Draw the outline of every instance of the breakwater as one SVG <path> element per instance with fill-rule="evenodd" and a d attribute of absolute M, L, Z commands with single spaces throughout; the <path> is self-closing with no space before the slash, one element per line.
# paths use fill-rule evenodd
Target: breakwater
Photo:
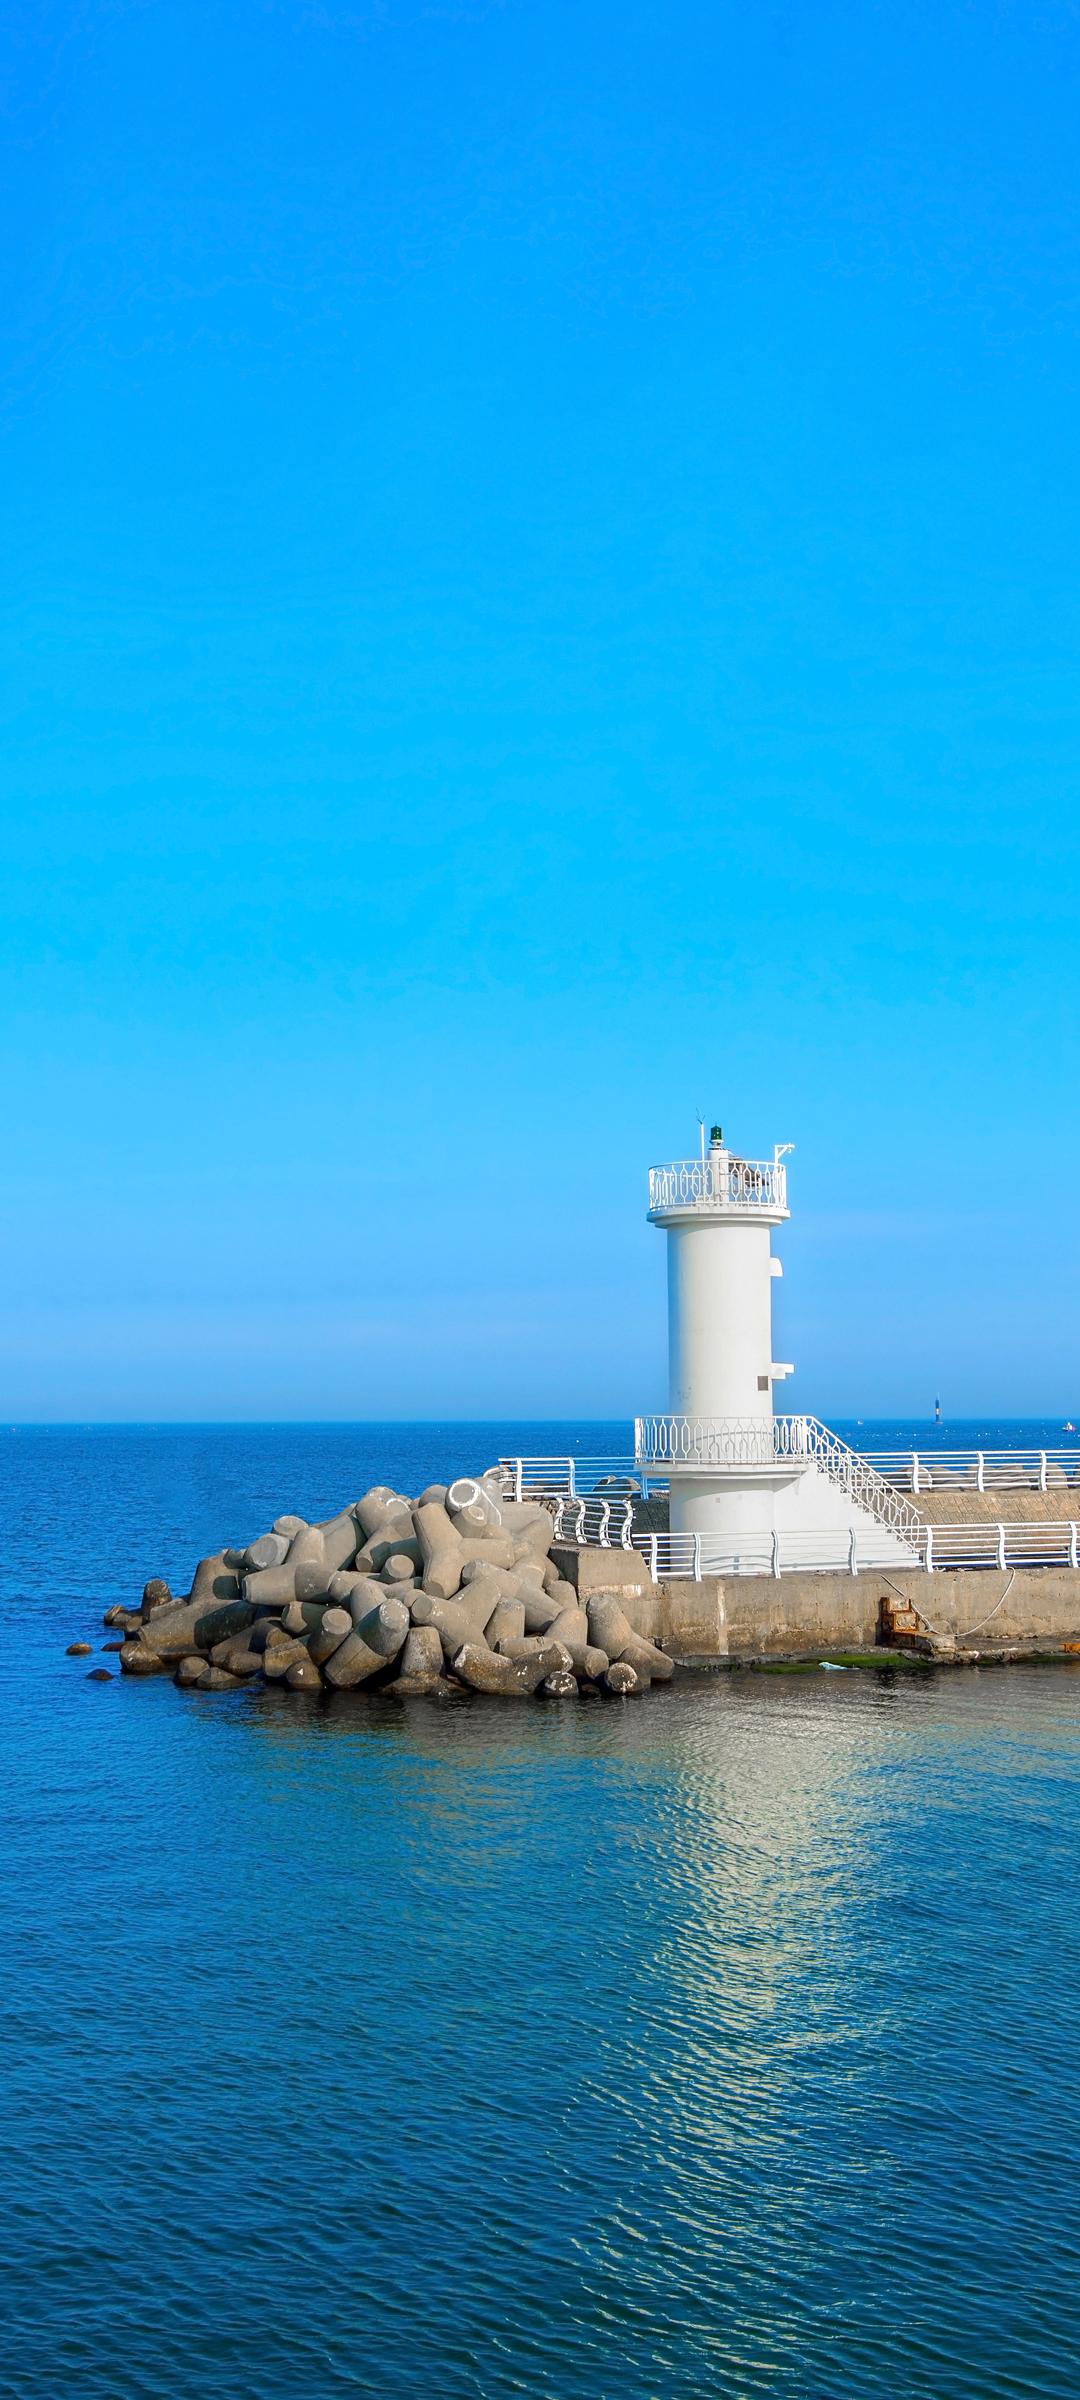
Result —
<path fill-rule="evenodd" d="M 357 1501 L 317 1524 L 287 1513 L 241 1548 L 227 1548 L 199 1560 L 188 1595 L 175 1599 L 165 1579 L 150 1578 L 136 1610 L 117 1605 L 106 1611 L 105 1625 L 122 1633 L 120 1668 L 133 1677 L 171 1672 L 181 1687 L 224 1692 L 258 1676 L 296 1691 L 388 1688 L 401 1697 L 436 1695 L 457 1686 L 498 1698 L 573 1698 L 583 1686 L 627 1697 L 673 1676 L 672 1657 L 635 1627 L 611 1590 L 581 1596 L 552 1557 L 554 1522 L 543 1505 L 505 1500 L 497 1470 L 483 1476 L 428 1486 L 413 1500 L 385 1485 L 374 1485 Z"/>

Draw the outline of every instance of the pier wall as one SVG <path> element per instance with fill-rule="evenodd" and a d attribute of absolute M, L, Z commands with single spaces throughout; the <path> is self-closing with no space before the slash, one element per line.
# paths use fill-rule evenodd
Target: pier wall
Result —
<path fill-rule="evenodd" d="M 866 1649 L 876 1645 L 882 1599 L 910 1601 L 934 1632 L 965 1646 L 989 1650 L 1004 1645 L 1060 1647 L 1065 1641 L 1080 1640 L 1080 1570 L 1053 1568 L 934 1571 L 896 1569 L 853 1576 L 822 1572 L 763 1577 L 660 1578 L 654 1585 L 644 1561 L 634 1553 L 559 1545 L 553 1555 L 585 1601 L 592 1592 L 615 1592 L 637 1632 L 662 1642 L 671 1655 L 686 1659 L 755 1659 L 812 1655 L 828 1649 Z"/>

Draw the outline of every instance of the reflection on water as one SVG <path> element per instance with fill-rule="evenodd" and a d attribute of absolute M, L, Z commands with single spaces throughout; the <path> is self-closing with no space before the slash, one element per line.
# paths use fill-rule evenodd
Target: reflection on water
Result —
<path fill-rule="evenodd" d="M 1069 2392 L 1077 2386 L 1077 1932 L 1073 1902 L 1080 1684 L 1073 1669 L 888 1679 L 727 1677 L 620 1705 L 504 1707 L 180 1694 L 168 1684 L 94 1686 L 62 1651 L 111 1546 L 143 1548 L 147 1493 L 117 1468 L 125 1525 L 102 1523 L 100 1477 L 64 1494 L 65 1521 L 84 1527 L 65 1592 L 18 1541 L 1 1648 L 9 1868 L 0 1886 L 7 2387 L 21 2396 L 74 2391 L 84 2400 L 321 2394 L 559 2395 L 559 2400 L 909 2394 L 936 2400 Z M 48 1520 L 44 1485 L 24 1522 Z"/>

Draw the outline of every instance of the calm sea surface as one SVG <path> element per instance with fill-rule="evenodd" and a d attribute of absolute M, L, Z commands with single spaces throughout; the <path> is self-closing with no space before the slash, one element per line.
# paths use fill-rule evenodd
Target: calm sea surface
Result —
<path fill-rule="evenodd" d="M 702 2400 L 739 2395 L 956 2400 L 1075 2394 L 1080 2384 L 1080 1672 L 1070 1667 L 925 1676 L 724 1676 L 617 1705 L 396 1704 L 355 1695 L 182 1695 L 168 1682 L 94 1684 L 63 1649 L 158 1570 L 182 1590 L 196 1554 L 260 1530 L 283 1508 L 324 1515 L 378 1478 L 410 1487 L 508 1451 L 625 1448 L 626 1427 L 341 1427 L 5 1431 L 0 1437 L 4 1873 L 0 1882 L 1 2393 L 52 2400 L 281 2400 L 361 2394 L 401 2400 Z M 1054 1426 L 941 1428 L 942 1441 L 1064 1441 Z M 858 1439 L 930 1444 L 932 1428 L 862 1426 Z"/>

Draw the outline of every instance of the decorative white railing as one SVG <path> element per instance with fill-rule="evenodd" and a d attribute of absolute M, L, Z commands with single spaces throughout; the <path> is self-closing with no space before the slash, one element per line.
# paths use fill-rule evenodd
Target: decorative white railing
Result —
<path fill-rule="evenodd" d="M 926 1491 L 1025 1489 L 1044 1491 L 1080 1484 L 1080 1447 L 1038 1450 L 871 1451 L 863 1454 L 879 1476 L 896 1489 L 916 1494 Z"/>
<path fill-rule="evenodd" d="M 810 1464 L 809 1429 L 814 1421 L 804 1416 L 697 1417 L 666 1414 L 635 1419 L 635 1467 L 638 1472 L 663 1465 L 735 1468 L 771 1467 L 782 1461 Z"/>
<path fill-rule="evenodd" d="M 633 1502 L 631 1498 L 604 1499 L 596 1497 L 566 1496 L 555 1501 L 553 1512 L 556 1539 L 593 1547 L 632 1549 L 633 1545 Z"/>
<path fill-rule="evenodd" d="M 778 1153 L 772 1161 L 746 1161 L 723 1151 L 701 1158 L 670 1162 L 654 1167 L 649 1173 L 649 1213 L 653 1215 L 676 1209 L 707 1211 L 759 1211 L 773 1215 L 787 1212 L 786 1167 Z"/>

